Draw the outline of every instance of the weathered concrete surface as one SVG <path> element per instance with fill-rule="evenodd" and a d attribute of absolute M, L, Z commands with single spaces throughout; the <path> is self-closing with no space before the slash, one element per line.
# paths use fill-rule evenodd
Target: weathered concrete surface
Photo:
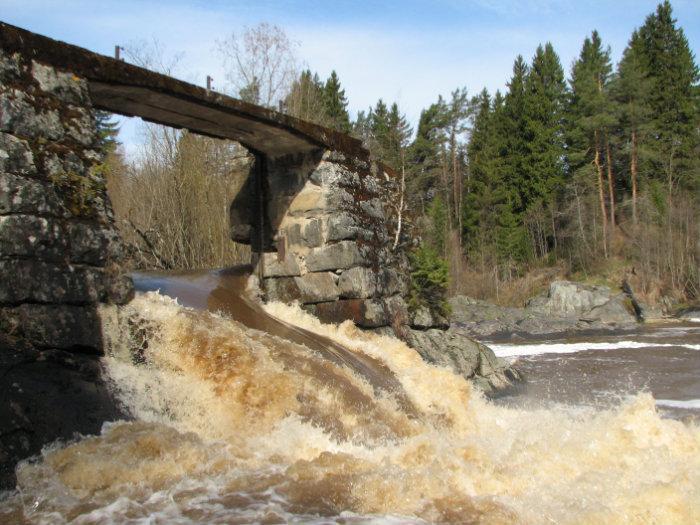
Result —
<path fill-rule="evenodd" d="M 150 121 L 178 128 L 185 128 L 200 134 L 237 141 L 252 150 L 274 156 L 307 152 L 320 148 L 344 152 L 355 158 L 368 158 L 368 154 L 357 139 L 278 112 L 254 105 L 160 74 L 4 23 L 0 23 L 0 48 L 10 55 L 16 53 L 52 67 L 37 74 L 37 81 L 45 87 L 50 87 L 57 77 L 75 75 L 87 81 L 80 89 L 88 88 L 93 107 L 129 116 L 138 116 Z M 57 93 L 68 103 L 78 103 L 84 94 L 66 86 L 65 81 Z M 46 119 L 47 129 L 55 128 L 55 121 Z"/>

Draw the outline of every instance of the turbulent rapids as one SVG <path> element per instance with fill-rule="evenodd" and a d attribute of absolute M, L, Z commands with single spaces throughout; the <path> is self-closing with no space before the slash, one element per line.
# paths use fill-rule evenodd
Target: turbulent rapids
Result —
<path fill-rule="evenodd" d="M 117 394 L 135 420 L 106 423 L 101 434 L 47 447 L 41 457 L 18 466 L 18 490 L 4 496 L 0 517 L 2 523 L 103 523 L 107 522 L 192 523 L 423 523 L 700 523 L 700 428 L 694 424 L 659 418 L 651 395 L 641 393 L 608 410 L 572 409 L 525 410 L 497 406 L 481 397 L 464 379 L 447 370 L 423 363 L 418 354 L 396 339 L 362 332 L 349 322 L 338 326 L 324 325 L 295 306 L 271 304 L 263 309 L 243 293 L 244 274 L 207 273 L 150 281 L 150 285 L 179 300 L 152 291 L 142 293 L 120 312 L 105 310 L 102 314 L 111 351 L 103 364 Z"/>

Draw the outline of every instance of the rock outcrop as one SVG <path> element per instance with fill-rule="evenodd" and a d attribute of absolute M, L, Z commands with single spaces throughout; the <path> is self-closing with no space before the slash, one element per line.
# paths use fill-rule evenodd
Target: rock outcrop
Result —
<path fill-rule="evenodd" d="M 524 335 L 540 335 L 589 330 L 631 329 L 640 321 L 643 310 L 638 314 L 635 308 L 636 301 L 631 293 L 622 291 L 615 293 L 609 288 L 600 286 L 592 286 L 566 281 L 555 281 L 550 284 L 548 292 L 529 300 L 524 308 L 500 307 L 493 304 L 461 296 L 454 297 L 450 301 L 452 312 L 452 321 L 472 335 L 478 337 Z"/>
<path fill-rule="evenodd" d="M 455 326 L 445 330 L 432 328 L 425 330 L 409 330 L 408 344 L 417 350 L 425 361 L 449 368 L 455 372 L 469 379 L 486 393 L 502 389 L 521 379 L 520 374 L 505 361 L 495 356 L 492 350 L 485 345 L 474 340 L 468 332 Z"/>

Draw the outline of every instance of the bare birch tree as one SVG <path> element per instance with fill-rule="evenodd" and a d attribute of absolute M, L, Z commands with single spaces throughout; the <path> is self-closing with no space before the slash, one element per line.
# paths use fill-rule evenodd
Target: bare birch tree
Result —
<path fill-rule="evenodd" d="M 293 41 L 279 26 L 266 23 L 261 23 L 252 28 L 247 28 L 241 33 L 232 32 L 226 39 L 217 41 L 217 49 L 223 61 L 226 78 L 234 93 L 246 101 L 270 107 L 274 107 L 286 96 L 298 74 L 298 60 L 296 54 L 298 43 Z"/>

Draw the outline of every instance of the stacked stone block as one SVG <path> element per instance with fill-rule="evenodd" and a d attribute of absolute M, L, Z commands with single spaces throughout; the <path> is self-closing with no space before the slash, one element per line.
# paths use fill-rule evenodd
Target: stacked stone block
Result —
<path fill-rule="evenodd" d="M 128 300 L 131 290 L 130 282 L 120 275 L 117 264 L 121 257 L 121 246 L 114 228 L 103 178 L 92 169 L 101 159 L 97 147 L 98 139 L 85 81 L 74 76 L 16 55 L 0 55 L 0 329 L 40 347 L 78 348 L 100 352 L 99 323 L 95 322 L 95 304 L 102 302 L 122 303 Z"/>
<path fill-rule="evenodd" d="M 113 223 L 104 181 L 94 168 L 99 162 L 98 139 L 85 80 L 22 57 L 0 51 L 0 400 L 0 489 L 13 486 L 15 461 L 39 452 L 42 445 L 59 437 L 70 438 L 75 432 L 98 433 L 103 421 L 121 417 L 103 381 L 98 357 L 103 350 L 98 305 L 102 303 L 125 303 L 132 293 L 131 281 L 120 273 L 121 245 Z"/>
<path fill-rule="evenodd" d="M 406 316 L 406 306 L 402 296 L 407 292 L 407 278 L 398 271 L 406 257 L 390 252 L 389 227 L 383 204 L 387 194 L 381 182 L 383 174 L 375 165 L 355 160 L 351 162 L 340 153 L 327 151 L 310 159 L 274 159 L 268 162 L 268 193 L 272 196 L 267 203 L 267 213 L 276 232 L 275 241 L 277 252 L 263 254 L 264 287 L 268 300 L 296 301 L 325 322 L 339 322 L 350 319 L 363 328 L 376 328 L 390 325 L 397 316 Z"/>

